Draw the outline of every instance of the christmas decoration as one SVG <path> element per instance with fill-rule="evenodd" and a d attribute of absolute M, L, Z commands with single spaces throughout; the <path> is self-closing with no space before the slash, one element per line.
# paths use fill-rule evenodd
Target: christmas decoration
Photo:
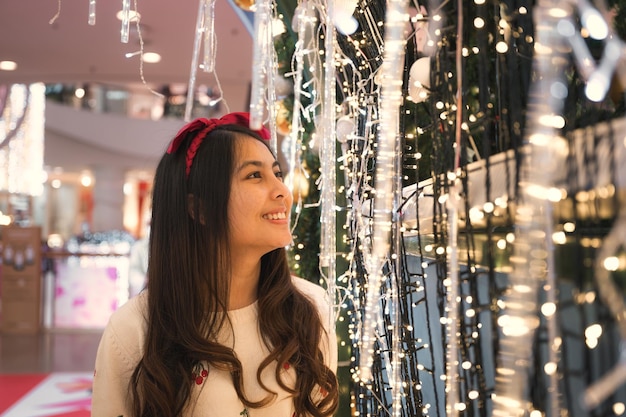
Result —
<path fill-rule="evenodd" d="M 252 11 L 254 10 L 255 2 L 254 0 L 233 0 L 234 4 L 235 4 L 240 8 L 245 11 Z"/>

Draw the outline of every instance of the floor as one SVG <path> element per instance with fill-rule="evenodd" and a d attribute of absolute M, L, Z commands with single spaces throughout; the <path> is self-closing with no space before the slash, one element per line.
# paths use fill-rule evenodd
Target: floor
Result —
<path fill-rule="evenodd" d="M 0 334 L 0 411 L 0 417 L 91 417 L 91 395 L 93 367 L 97 348 L 102 331 L 84 330 L 78 331 L 66 330 L 64 331 L 45 331 L 37 335 L 14 335 Z"/>
<path fill-rule="evenodd" d="M 24 335 L 0 334 L 0 374 L 34 374 L 58 372 L 92 372 L 97 348 L 101 334 L 101 330 L 62 330 L 58 331 L 45 331 L 36 335 Z"/>
<path fill-rule="evenodd" d="M 92 380 L 94 361 L 101 334 L 100 330 L 68 330 L 63 331 L 47 330 L 35 335 L 0 334 L 0 417 L 90 417 Z"/>

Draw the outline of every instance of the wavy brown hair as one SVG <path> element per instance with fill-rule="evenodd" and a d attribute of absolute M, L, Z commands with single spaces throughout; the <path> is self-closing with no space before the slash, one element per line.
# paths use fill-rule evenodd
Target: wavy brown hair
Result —
<path fill-rule="evenodd" d="M 199 147 L 187 179 L 185 173 L 185 154 L 193 135 L 186 137 L 176 153 L 164 155 L 158 165 L 154 180 L 147 289 L 147 331 L 143 356 L 133 372 L 130 383 L 130 395 L 134 417 L 175 417 L 194 404 L 189 404 L 193 381 L 191 375 L 193 367 L 200 361 L 206 361 L 210 366 L 230 372 L 233 384 L 240 399 L 246 407 L 257 408 L 269 403 L 275 394 L 270 391 L 263 401 L 251 402 L 243 392 L 242 366 L 232 349 L 216 342 L 215 336 L 227 322 L 227 315 L 219 314 L 227 309 L 230 277 L 229 231 L 227 221 L 231 179 L 237 154 L 237 143 L 248 136 L 267 144 L 255 133 L 239 125 L 223 125 L 210 132 Z M 278 366 L 275 375 L 280 387 L 292 394 L 297 416 L 325 417 L 334 414 L 338 404 L 338 385 L 334 372 L 325 365 L 320 344 L 325 336 L 321 319 L 314 304 L 296 289 L 292 281 L 285 249 L 278 248 L 262 256 L 258 296 L 259 326 L 264 342 L 270 351 L 257 372 L 257 381 L 264 387 L 260 379 L 261 371 L 272 363 L 290 363 L 297 375 L 295 388 L 290 388 L 282 381 Z M 314 395 L 316 386 L 328 393 L 321 400 Z"/>

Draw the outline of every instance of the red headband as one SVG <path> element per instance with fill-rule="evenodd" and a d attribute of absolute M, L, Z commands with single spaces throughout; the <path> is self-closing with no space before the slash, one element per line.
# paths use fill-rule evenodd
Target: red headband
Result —
<path fill-rule="evenodd" d="M 187 150 L 186 159 L 186 176 L 188 177 L 190 172 L 191 166 L 197 150 L 205 137 L 218 126 L 234 124 L 243 126 L 249 128 L 249 113 L 242 112 L 228 113 L 219 119 L 213 119 L 199 118 L 192 121 L 185 125 L 177 134 L 168 147 L 167 152 L 169 154 L 175 153 L 184 139 L 190 132 L 197 132 L 193 138 Z M 253 131 L 258 134 L 263 140 L 270 140 L 270 133 L 267 128 L 263 127 L 259 130 Z"/>

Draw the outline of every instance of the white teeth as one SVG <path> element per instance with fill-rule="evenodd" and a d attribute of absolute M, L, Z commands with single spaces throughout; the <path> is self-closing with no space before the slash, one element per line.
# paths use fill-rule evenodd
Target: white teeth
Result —
<path fill-rule="evenodd" d="M 286 217 L 286 216 L 285 212 L 279 212 L 281 213 L 277 213 L 267 214 L 263 216 L 264 218 L 272 220 L 285 219 Z"/>

